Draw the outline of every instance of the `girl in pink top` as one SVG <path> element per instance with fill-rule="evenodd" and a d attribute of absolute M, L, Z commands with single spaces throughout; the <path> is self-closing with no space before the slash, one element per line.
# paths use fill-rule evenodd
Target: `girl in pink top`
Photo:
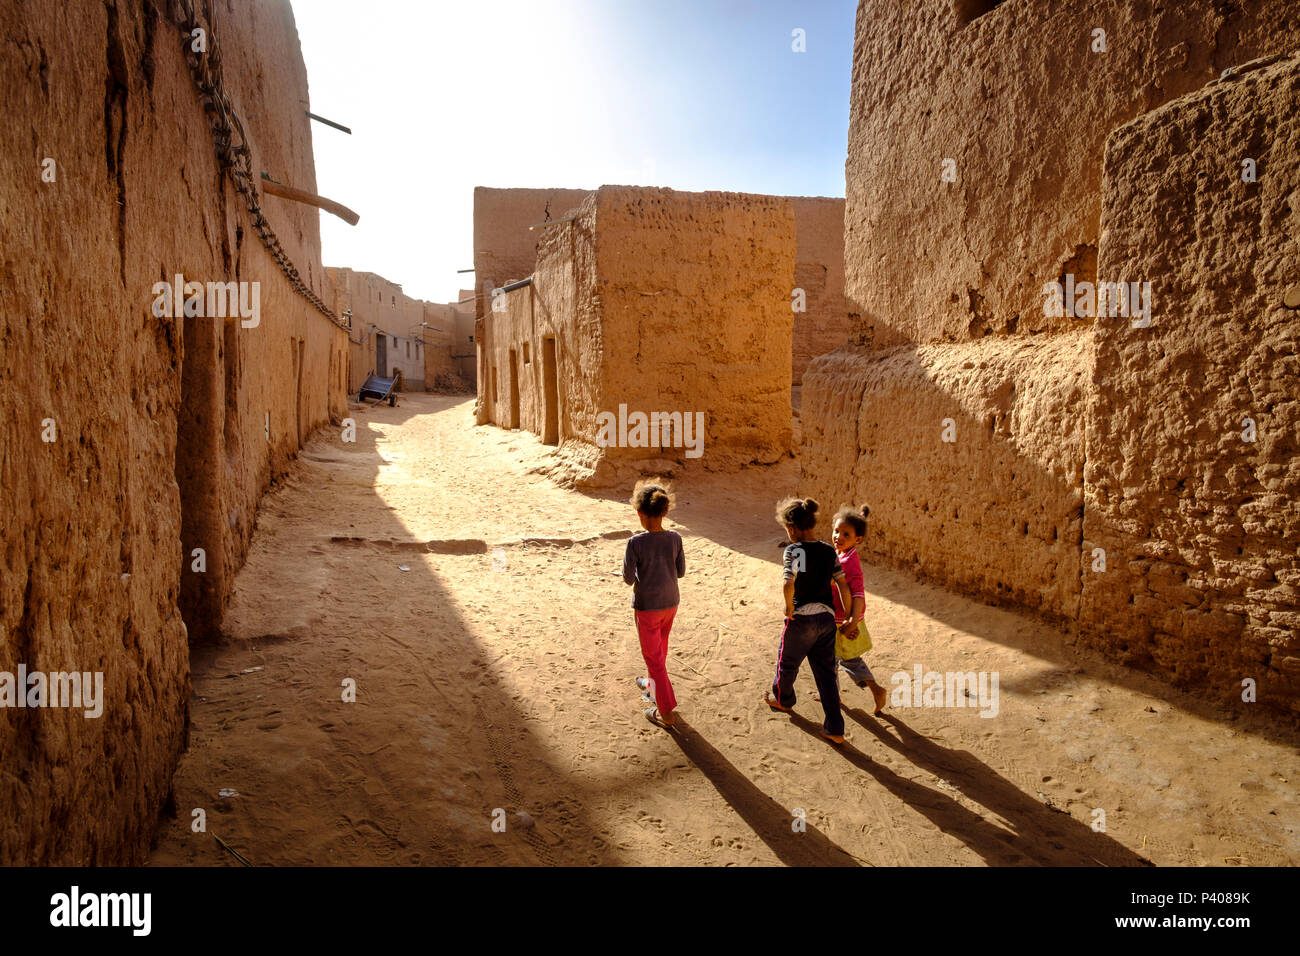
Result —
<path fill-rule="evenodd" d="M 832 539 L 840 563 L 848 583 L 853 604 L 846 615 L 838 593 L 834 593 L 837 626 L 846 635 L 854 632 L 865 613 L 865 597 L 864 578 L 857 549 L 865 533 L 869 508 L 864 505 L 859 511 L 845 506 L 835 515 Z M 887 691 L 875 679 L 862 656 L 837 662 L 861 688 L 871 689 L 875 704 L 874 714 L 880 714 L 887 700 Z"/>

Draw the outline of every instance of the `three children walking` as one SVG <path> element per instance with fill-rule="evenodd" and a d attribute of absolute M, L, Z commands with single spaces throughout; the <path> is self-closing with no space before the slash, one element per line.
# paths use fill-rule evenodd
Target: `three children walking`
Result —
<path fill-rule="evenodd" d="M 776 516 L 791 542 L 784 550 L 782 571 L 785 615 L 778 652 L 777 672 L 764 701 L 774 710 L 790 711 L 796 701 L 794 681 L 803 660 L 808 659 L 824 712 L 822 735 L 835 744 L 844 743 L 836 661 L 857 683 L 873 693 L 877 715 L 883 707 L 887 696 L 860 655 L 871 643 L 864 624 L 865 594 L 857 548 L 865 532 L 868 509 L 840 509 L 833 526 L 834 547 L 816 539 L 818 503 L 810 498 L 788 498 L 779 503 Z M 653 706 L 645 710 L 646 719 L 666 729 L 674 725 L 676 701 L 666 667 L 669 636 L 680 598 L 677 581 L 686 574 L 681 536 L 663 528 L 663 518 L 674 503 L 671 491 L 663 484 L 645 481 L 637 483 L 631 501 L 644 531 L 628 539 L 622 577 L 634 590 L 633 607 L 647 675 L 636 682 Z"/>

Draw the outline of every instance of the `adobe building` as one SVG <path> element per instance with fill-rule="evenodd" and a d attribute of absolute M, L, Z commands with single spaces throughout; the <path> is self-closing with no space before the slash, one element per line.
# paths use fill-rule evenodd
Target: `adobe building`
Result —
<path fill-rule="evenodd" d="M 74 31 L 57 5 L 4 3 L 3 28 L 8 54 L 0 60 L 0 120 L 12 140 L 0 154 L 0 240 L 7 262 L 0 274 L 0 372 L 11 387 L 0 390 L 0 481 L 6 490 L 0 570 L 0 671 L 102 673 L 101 714 L 88 718 L 80 708 L 0 708 L 0 864 L 106 864 L 143 863 L 188 732 L 189 642 L 216 629 L 253 533 L 260 496 L 290 463 L 311 431 L 345 415 L 347 336 L 328 309 L 316 208 L 255 192 L 294 279 L 261 241 L 248 208 L 218 159 L 211 123 L 178 33 L 170 6 L 150 3 L 84 6 Z M 315 192 L 307 80 L 290 6 L 283 0 L 226 7 L 208 42 L 222 53 L 224 91 L 243 125 L 253 170 Z M 155 290 L 180 275 L 208 290 L 204 307 L 169 309 Z M 219 283 L 258 308 L 233 315 L 211 292 Z"/>
<path fill-rule="evenodd" d="M 801 384 L 804 371 L 813 357 L 845 344 L 852 330 L 844 298 L 843 242 L 844 200 L 824 197 L 789 197 L 793 204 L 797 237 L 795 272 L 785 295 L 794 319 L 791 353 L 792 384 Z M 586 198 L 588 191 L 568 189 L 503 189 L 476 187 L 474 194 L 475 316 L 480 319 L 489 308 L 492 290 L 529 277 L 537 260 L 540 234 L 537 224 L 561 219 Z"/>
<path fill-rule="evenodd" d="M 489 307 L 492 290 L 531 275 L 537 258 L 538 233 L 528 229 L 534 224 L 562 218 L 588 195 L 588 189 L 502 189 L 476 187 L 474 191 L 473 240 L 475 279 L 475 316 L 480 319 Z"/>
<path fill-rule="evenodd" d="M 1080 642 L 1223 700 L 1257 699 L 1271 707 L 1300 710 L 1300 406 L 1295 351 L 1300 315 L 1284 303 L 1298 283 L 1294 184 L 1300 180 L 1300 75 L 1295 57 L 1256 65 L 1255 59 L 1300 48 L 1300 10 L 1288 2 L 1172 4 L 1158 10 L 1116 0 L 1081 3 L 924 0 L 904 5 L 862 0 L 857 13 L 845 212 L 845 290 L 855 330 L 851 344 L 813 360 L 804 377 L 802 461 L 807 492 L 829 503 L 866 502 L 872 507 L 866 547 L 879 558 L 988 601 L 1024 607 L 1066 627 Z M 1139 295 L 1095 297 L 1096 283 L 1122 283 Z"/>
<path fill-rule="evenodd" d="M 563 445 L 559 473 L 576 482 L 606 483 L 634 473 L 649 461 L 654 468 L 701 458 L 707 467 L 723 469 L 773 461 L 791 452 L 791 294 L 797 246 L 793 203 L 787 198 L 718 192 L 689 193 L 669 189 L 605 186 L 587 195 L 572 211 L 536 231 L 537 250 L 529 279 L 507 285 L 479 320 L 479 420 L 535 432 L 548 444 Z M 662 415 L 658 427 L 637 429 L 636 415 Z M 613 417 L 615 431 L 600 434 Z"/>
<path fill-rule="evenodd" d="M 458 323 L 461 313 L 469 307 L 451 303 L 444 304 L 424 302 L 424 339 L 422 379 L 426 390 L 437 391 L 448 391 L 454 386 L 457 390 L 469 388 L 460 375 L 461 364 L 474 356 L 472 341 L 458 347 Z"/>
<path fill-rule="evenodd" d="M 348 391 L 355 394 L 371 372 L 386 377 L 401 373 L 401 391 L 422 391 L 425 387 L 425 302 L 405 295 L 401 285 L 375 273 L 342 267 L 326 267 L 339 313 L 350 315 Z"/>
<path fill-rule="evenodd" d="M 477 353 L 475 335 L 474 290 L 461 290 L 454 311 L 454 330 L 453 355 L 456 365 L 456 372 L 472 392 L 477 390 Z"/>

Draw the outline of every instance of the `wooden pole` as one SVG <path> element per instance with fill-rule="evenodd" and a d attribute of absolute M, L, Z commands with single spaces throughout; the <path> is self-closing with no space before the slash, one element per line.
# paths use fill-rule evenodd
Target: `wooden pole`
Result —
<path fill-rule="evenodd" d="M 314 206 L 336 215 L 350 225 L 357 225 L 360 215 L 339 203 L 321 196 L 271 180 L 264 171 L 262 181 L 263 191 L 267 194 Z"/>

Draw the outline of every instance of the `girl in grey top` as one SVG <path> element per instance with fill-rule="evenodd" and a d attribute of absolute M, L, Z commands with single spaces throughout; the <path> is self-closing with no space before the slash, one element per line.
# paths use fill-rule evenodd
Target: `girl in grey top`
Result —
<path fill-rule="evenodd" d="M 686 575 L 682 539 L 677 532 L 663 529 L 663 519 L 673 502 L 671 491 L 662 485 L 643 481 L 637 483 L 631 502 L 645 531 L 628 539 L 625 553 L 623 575 L 625 582 L 633 587 L 633 609 L 648 676 L 636 678 L 637 686 L 657 705 L 644 711 L 646 718 L 658 726 L 669 730 L 675 722 L 674 712 L 676 701 L 666 668 L 668 638 L 679 601 L 678 579 Z"/>

